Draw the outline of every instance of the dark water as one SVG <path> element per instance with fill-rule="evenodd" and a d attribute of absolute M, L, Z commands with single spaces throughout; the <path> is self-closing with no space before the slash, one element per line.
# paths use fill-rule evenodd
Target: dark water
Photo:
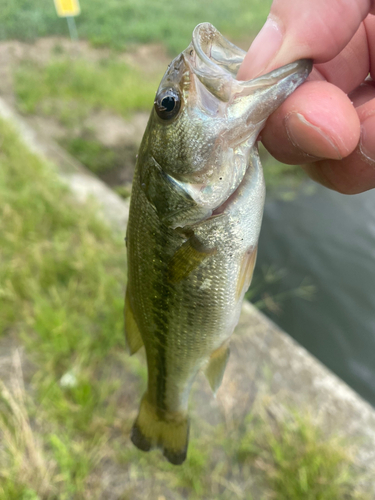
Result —
<path fill-rule="evenodd" d="M 316 185 L 313 195 L 305 195 L 301 191 L 293 201 L 268 200 L 266 204 L 264 220 L 259 244 L 258 261 L 254 282 L 258 282 L 265 277 L 261 272 L 270 267 L 284 271 L 284 276 L 277 282 L 267 286 L 266 292 L 277 297 L 281 292 L 293 290 L 292 296 L 281 303 L 281 311 L 277 314 L 265 311 L 273 320 L 359 393 L 375 406 L 375 190 L 353 196 L 345 196 Z M 316 291 L 311 301 L 298 296 L 307 280 L 315 285 Z M 257 298 L 264 297 L 264 290 Z"/>

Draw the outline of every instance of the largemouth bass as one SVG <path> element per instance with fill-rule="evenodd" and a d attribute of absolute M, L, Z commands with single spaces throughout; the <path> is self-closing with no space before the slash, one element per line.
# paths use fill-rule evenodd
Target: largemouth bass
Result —
<path fill-rule="evenodd" d="M 186 458 L 188 442 L 188 400 L 193 381 L 200 369 L 204 370 L 214 394 L 220 386 L 229 354 L 229 339 L 238 321 L 243 298 L 252 278 L 263 211 L 265 188 L 256 140 L 268 117 L 307 77 L 313 65 L 310 60 L 300 60 L 248 82 L 236 81 L 236 74 L 246 53 L 226 40 L 209 22 L 195 27 L 191 44 L 169 66 L 158 88 L 153 109 L 140 147 L 133 183 L 127 234 L 128 280 L 125 304 L 125 328 L 128 349 L 132 355 L 144 344 L 146 352 L 149 382 L 130 436 L 134 444 L 144 452 L 158 446 L 172 464 L 181 464 Z"/>

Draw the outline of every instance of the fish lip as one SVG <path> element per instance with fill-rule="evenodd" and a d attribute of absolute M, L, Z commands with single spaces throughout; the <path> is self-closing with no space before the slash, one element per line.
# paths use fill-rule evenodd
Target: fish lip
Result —
<path fill-rule="evenodd" d="M 207 22 L 197 25 L 194 29 L 190 46 L 186 49 L 185 54 L 191 61 L 191 49 L 192 47 L 200 60 L 210 71 L 229 73 L 232 77 L 236 77 L 239 67 L 242 63 L 245 56 L 246 52 L 230 42 L 211 24 Z M 256 81 L 267 78 L 273 84 L 282 79 L 294 73 L 308 74 L 312 71 L 313 60 L 307 59 L 301 59 L 276 69 L 262 76 L 256 78 L 250 81 Z M 196 65 L 192 64 L 192 71 L 200 73 Z"/>
<path fill-rule="evenodd" d="M 245 56 L 246 52 L 241 49 L 226 39 L 212 24 L 206 22 L 197 25 L 193 31 L 192 42 L 186 51 L 189 55 L 192 47 L 202 63 L 212 71 L 217 72 L 229 73 L 233 77 L 235 77 L 242 62 Z M 197 68 L 192 67 L 193 71 Z"/>
<path fill-rule="evenodd" d="M 298 85 L 306 79 L 311 71 L 313 63 L 311 59 L 301 59 L 276 69 L 266 74 L 248 81 L 240 81 L 236 79 L 237 74 L 245 56 L 246 52 L 230 42 L 213 26 L 209 23 L 201 23 L 193 30 L 192 42 L 182 54 L 190 70 L 210 92 L 224 102 L 231 102 L 238 97 L 249 95 L 258 90 L 266 89 L 275 86 L 283 93 L 283 87 L 294 84 Z"/>
<path fill-rule="evenodd" d="M 305 58 L 306 59 L 300 59 L 296 61 L 286 65 L 282 66 L 271 71 L 266 74 L 253 79 L 246 82 L 240 82 L 240 84 L 257 87 L 258 86 L 268 86 L 277 85 L 281 81 L 287 78 L 295 78 L 297 81 L 306 79 L 310 73 L 313 67 L 313 60 Z"/>

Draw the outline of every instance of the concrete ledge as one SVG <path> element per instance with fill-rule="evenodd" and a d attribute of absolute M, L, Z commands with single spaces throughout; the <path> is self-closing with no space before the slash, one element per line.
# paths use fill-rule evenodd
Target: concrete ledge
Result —
<path fill-rule="evenodd" d="M 356 443 L 357 447 L 357 461 L 369 478 L 375 478 L 375 410 L 358 395 L 249 303 L 244 303 L 241 318 L 231 343 L 231 356 L 224 379 L 216 400 L 212 398 L 207 382 L 200 384 L 200 389 L 194 393 L 197 411 L 199 415 L 210 420 L 213 407 L 217 408 L 222 415 L 229 414 L 240 417 L 243 413 L 249 413 L 255 402 L 267 397 L 273 407 L 288 411 L 288 407 L 309 409 L 327 434 L 337 433 Z M 90 196 L 95 198 L 101 208 L 103 217 L 118 231 L 125 234 L 129 205 L 112 191 L 57 145 L 46 140 L 28 125 L 26 120 L 18 116 L 0 97 L 0 116 L 8 120 L 12 121 L 29 147 L 46 160 L 56 166 L 58 172 L 81 201 Z M 375 480 L 371 479 L 365 489 L 375 497 Z"/>
<path fill-rule="evenodd" d="M 238 401 L 254 401 L 256 397 L 267 395 L 272 397 L 274 405 L 298 408 L 308 408 L 322 425 L 327 434 L 336 433 L 346 436 L 350 442 L 360 442 L 358 453 L 359 464 L 370 472 L 373 478 L 375 478 L 375 410 L 340 379 L 330 371 L 308 352 L 249 303 L 244 303 L 240 322 L 235 332 L 231 346 L 233 357 L 224 380 L 223 390 L 235 383 Z M 244 387 L 243 380 L 249 381 Z M 375 492 L 375 479 L 372 492 Z"/>

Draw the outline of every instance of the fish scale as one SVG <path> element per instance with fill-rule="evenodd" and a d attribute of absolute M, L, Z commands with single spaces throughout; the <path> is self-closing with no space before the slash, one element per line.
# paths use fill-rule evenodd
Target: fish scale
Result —
<path fill-rule="evenodd" d="M 229 42 L 208 22 L 195 27 L 192 44 L 170 64 L 156 94 L 154 106 L 140 148 L 133 182 L 127 235 L 128 279 L 125 306 L 125 331 L 128 348 L 132 354 L 145 345 L 148 371 L 148 382 L 131 435 L 133 443 L 144 452 L 158 446 L 172 464 L 181 464 L 186 458 L 189 432 L 188 399 L 192 384 L 199 370 L 204 370 L 214 393 L 219 389 L 229 355 L 229 339 L 239 319 L 243 297 L 250 283 L 255 263 L 265 195 L 264 180 L 256 143 L 256 139 L 268 116 L 307 78 L 312 66 L 309 60 L 298 61 L 249 82 L 238 82 L 234 76 L 245 53 Z"/>

